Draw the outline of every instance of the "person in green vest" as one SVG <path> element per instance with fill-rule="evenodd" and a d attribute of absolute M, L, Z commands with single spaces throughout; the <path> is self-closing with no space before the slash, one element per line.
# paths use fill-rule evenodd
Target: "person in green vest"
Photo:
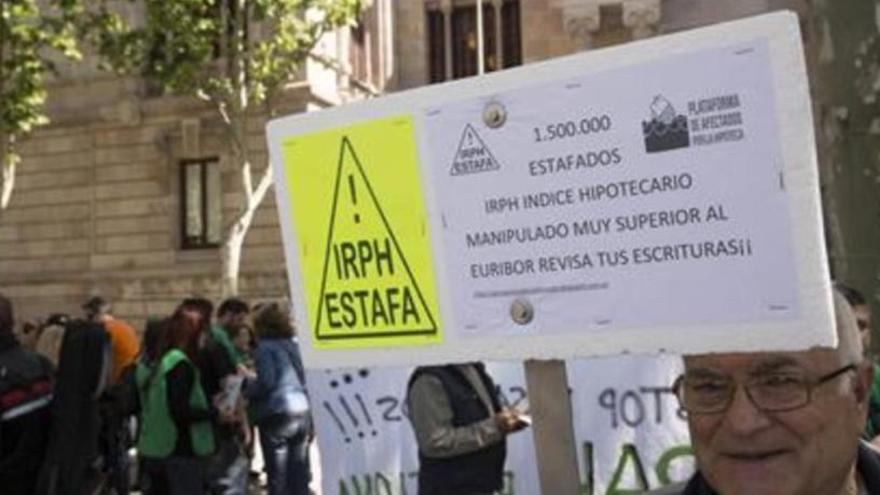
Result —
<path fill-rule="evenodd" d="M 233 341 L 233 334 L 239 328 L 247 324 L 250 316 L 250 307 L 246 302 L 238 298 L 227 298 L 220 305 L 217 310 L 217 323 L 211 327 L 212 337 L 226 352 L 236 366 L 244 364 L 248 356 L 240 351 Z"/>
<path fill-rule="evenodd" d="M 198 311 L 183 306 L 165 323 L 159 357 L 151 367 L 141 365 L 137 372 L 137 382 L 141 405 L 140 429 L 137 445 L 142 465 L 142 494 L 147 495 L 198 495 L 206 492 L 205 470 L 207 459 L 215 450 L 212 422 L 232 423 L 237 420 L 228 413 L 219 411 L 208 399 L 200 383 L 199 369 L 193 364 L 206 338 L 202 317 Z"/>

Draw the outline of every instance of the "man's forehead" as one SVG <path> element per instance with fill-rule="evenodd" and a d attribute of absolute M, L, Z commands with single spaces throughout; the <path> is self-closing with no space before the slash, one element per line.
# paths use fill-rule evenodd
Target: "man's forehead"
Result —
<path fill-rule="evenodd" d="M 753 373 L 768 372 L 785 368 L 802 368 L 808 370 L 819 369 L 829 362 L 834 361 L 837 352 L 833 349 L 812 349 L 803 351 L 787 352 L 768 352 L 713 354 L 686 356 L 684 360 L 686 372 L 703 371 L 712 371 L 726 373 Z"/>

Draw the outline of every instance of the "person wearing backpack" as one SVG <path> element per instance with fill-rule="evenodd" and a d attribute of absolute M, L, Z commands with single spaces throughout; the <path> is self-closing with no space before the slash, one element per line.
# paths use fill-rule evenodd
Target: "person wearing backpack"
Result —
<path fill-rule="evenodd" d="M 99 439 L 101 424 L 99 398 L 105 393 L 112 360 L 109 338 L 100 324 L 79 319 L 75 319 L 68 322 L 64 331 L 51 408 L 52 417 L 49 432 L 49 442 L 35 491 L 35 495 L 78 495 L 95 489 L 103 483 L 103 476 L 98 468 L 100 459 Z"/>
<path fill-rule="evenodd" d="M 137 446 L 142 463 L 142 492 L 146 495 L 198 495 L 206 492 L 206 459 L 215 452 L 213 421 L 232 422 L 236 419 L 228 417 L 209 402 L 200 382 L 199 371 L 194 362 L 206 337 L 199 312 L 181 307 L 172 317 L 164 330 L 162 350 L 153 368 L 138 367 L 137 381 L 141 404 L 140 429 Z"/>
<path fill-rule="evenodd" d="M 46 358 L 22 347 L 13 334 L 13 307 L 9 300 L 0 293 L 0 486 L 5 495 L 32 495 L 48 443 L 48 435 L 51 417 L 49 405 L 52 397 L 53 379 L 52 366 Z"/>
<path fill-rule="evenodd" d="M 255 353 L 257 379 L 246 386 L 245 394 L 252 402 L 267 474 L 268 495 L 308 495 L 311 475 L 309 464 L 309 445 L 313 435 L 313 428 L 308 397 L 306 393 L 304 371 L 293 328 L 286 313 L 275 303 L 258 308 L 254 321 L 259 339 Z"/>

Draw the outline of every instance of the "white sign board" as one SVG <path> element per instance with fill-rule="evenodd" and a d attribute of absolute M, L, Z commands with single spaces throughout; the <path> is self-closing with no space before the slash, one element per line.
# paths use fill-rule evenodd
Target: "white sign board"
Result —
<path fill-rule="evenodd" d="M 812 117 L 797 17 L 790 13 L 776 13 L 535 64 L 481 77 L 410 91 L 358 104 L 272 121 L 268 130 L 292 290 L 307 366 L 420 364 L 485 359 L 557 358 L 629 352 L 793 349 L 834 344 L 829 282 L 824 251 Z"/>
<path fill-rule="evenodd" d="M 669 387 L 682 366 L 678 357 L 629 357 L 572 360 L 568 364 L 578 452 L 578 465 L 583 495 L 594 495 L 651 489 L 687 479 L 693 473 L 693 460 L 685 421 L 679 412 L 677 402 Z M 322 492 L 326 495 L 413 495 L 417 493 L 418 461 L 416 444 L 405 406 L 405 391 L 411 368 L 348 368 L 329 371 L 311 370 L 308 380 L 320 451 Z M 540 493 L 531 431 L 526 430 L 507 437 L 507 453 L 504 495 L 527 495 Z M 501 397 L 512 404 L 526 396 L 522 366 L 518 363 L 497 363 L 488 363 L 488 370 L 500 388 Z"/>

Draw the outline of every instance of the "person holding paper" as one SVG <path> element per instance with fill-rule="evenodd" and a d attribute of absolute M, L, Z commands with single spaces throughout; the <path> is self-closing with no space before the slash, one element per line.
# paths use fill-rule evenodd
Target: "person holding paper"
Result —
<path fill-rule="evenodd" d="M 840 294 L 834 293 L 834 306 L 839 343 L 837 349 L 819 348 L 796 352 L 750 352 L 685 356 L 685 373 L 675 381 L 674 390 L 687 417 L 698 472 L 683 486 L 669 487 L 652 493 L 692 495 L 712 494 L 733 495 L 817 495 L 880 494 L 880 455 L 860 439 L 868 408 L 868 397 L 873 376 L 872 363 L 864 359 L 858 328 L 850 306 Z"/>
<path fill-rule="evenodd" d="M 524 428 L 530 423 L 517 409 L 503 408 L 494 383 L 481 362 L 440 366 L 417 367 L 409 381 L 407 399 L 412 426 L 417 440 L 420 464 L 419 481 L 419 495 L 487 495 L 500 492 L 503 486 L 503 471 L 506 454 L 506 435 Z"/>

